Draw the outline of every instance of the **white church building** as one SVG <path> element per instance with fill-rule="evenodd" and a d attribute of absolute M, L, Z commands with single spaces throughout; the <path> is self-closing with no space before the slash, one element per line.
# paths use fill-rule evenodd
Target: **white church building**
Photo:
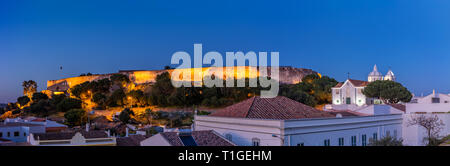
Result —
<path fill-rule="evenodd" d="M 366 106 L 374 104 L 381 104 L 381 101 L 372 98 L 368 98 L 362 93 L 364 88 L 371 82 L 379 80 L 387 80 L 396 81 L 396 77 L 390 69 L 384 77 L 378 70 L 377 66 L 375 65 L 372 72 L 368 76 L 367 81 L 360 80 L 348 79 L 343 83 L 339 83 L 334 87 L 332 89 L 332 104 L 325 106 L 325 109 L 342 110 L 350 110 L 354 111 L 363 107 L 361 106 Z"/>

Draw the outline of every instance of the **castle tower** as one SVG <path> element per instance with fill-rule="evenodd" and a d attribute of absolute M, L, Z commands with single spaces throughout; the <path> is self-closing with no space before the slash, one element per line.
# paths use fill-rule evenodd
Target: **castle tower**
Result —
<path fill-rule="evenodd" d="M 384 80 L 396 81 L 396 78 L 393 72 L 391 72 L 393 71 L 389 69 L 389 70 L 386 75 L 385 74 Z"/>
<path fill-rule="evenodd" d="M 368 78 L 368 82 L 373 82 L 379 80 L 383 80 L 383 76 L 382 75 L 378 70 L 376 65 L 375 65 L 372 72 L 369 74 Z"/>

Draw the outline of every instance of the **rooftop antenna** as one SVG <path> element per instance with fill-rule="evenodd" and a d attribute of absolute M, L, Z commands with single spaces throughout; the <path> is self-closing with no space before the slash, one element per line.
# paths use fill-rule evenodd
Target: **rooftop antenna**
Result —
<path fill-rule="evenodd" d="M 350 72 L 348 72 L 347 75 L 348 79 L 350 79 Z"/>

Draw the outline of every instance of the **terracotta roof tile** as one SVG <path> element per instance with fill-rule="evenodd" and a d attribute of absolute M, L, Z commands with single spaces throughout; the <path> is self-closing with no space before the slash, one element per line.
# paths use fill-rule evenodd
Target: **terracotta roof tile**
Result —
<path fill-rule="evenodd" d="M 337 114 L 341 114 L 344 117 L 362 116 L 369 116 L 366 114 L 357 112 L 348 110 L 328 110 L 330 111 L 326 111 L 336 116 Z"/>
<path fill-rule="evenodd" d="M 348 81 L 350 81 L 354 86 L 359 87 L 364 87 L 368 85 L 370 83 L 366 81 L 356 80 L 349 79 Z M 344 84 L 345 83 L 340 82 L 335 86 L 332 88 L 339 88 L 343 86 Z"/>
<path fill-rule="evenodd" d="M 191 135 L 198 147 L 199 146 L 234 146 L 234 144 L 229 142 L 218 134 L 211 130 L 207 130 L 203 131 L 192 131 Z M 177 132 L 165 132 L 163 133 L 159 133 L 173 146 L 184 146 L 184 145 Z"/>
<path fill-rule="evenodd" d="M 192 134 L 192 136 L 196 142 L 198 146 L 233 146 L 235 145 L 229 142 L 229 141 L 222 137 L 217 133 L 212 130 L 206 130 L 204 131 L 194 131 Z"/>
<path fill-rule="evenodd" d="M 107 138 L 108 136 L 106 132 L 104 131 L 97 131 L 95 130 L 87 132 L 83 130 L 83 131 L 64 132 L 54 133 L 38 133 L 34 134 L 34 138 L 37 140 L 39 137 L 39 140 L 63 140 L 72 139 L 74 135 L 78 132 L 79 132 L 86 138 Z"/>
<path fill-rule="evenodd" d="M 402 104 L 387 104 L 395 108 L 404 112 L 406 112 L 406 106 Z"/>
<path fill-rule="evenodd" d="M 138 135 L 131 135 L 128 137 L 120 137 L 116 139 L 116 145 L 119 146 L 140 146 L 140 142 L 148 138 L 150 136 Z"/>
<path fill-rule="evenodd" d="M 356 80 L 349 79 L 349 80 L 354 86 L 359 87 L 364 87 L 368 85 L 370 83 L 366 81 Z"/>
<path fill-rule="evenodd" d="M 283 96 L 278 96 L 274 98 L 263 98 L 256 96 L 241 102 L 222 109 L 210 114 L 210 116 L 229 117 L 249 118 L 264 119 L 283 119 L 281 120 L 290 119 L 317 118 L 328 117 L 334 117 L 334 115 L 323 111 L 318 110 L 314 108 L 303 104 Z"/>

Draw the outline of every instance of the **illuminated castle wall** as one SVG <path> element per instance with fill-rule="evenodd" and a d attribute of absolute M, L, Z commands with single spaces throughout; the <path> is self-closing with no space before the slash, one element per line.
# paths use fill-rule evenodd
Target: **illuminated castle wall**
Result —
<path fill-rule="evenodd" d="M 169 69 L 167 70 L 122 70 L 117 73 L 105 74 L 99 74 L 88 76 L 84 76 L 74 77 L 57 80 L 51 80 L 47 81 L 47 90 L 54 92 L 60 92 L 65 91 L 74 86 L 82 83 L 88 81 L 94 81 L 103 79 L 108 78 L 114 74 L 123 74 L 128 76 L 130 80 L 136 84 L 140 84 L 151 83 L 155 82 L 156 76 L 165 72 L 172 73 L 174 69 Z M 318 73 L 310 69 L 297 68 L 289 67 L 279 67 L 279 78 L 281 84 L 294 84 L 300 82 L 304 76 L 311 74 Z M 245 67 L 245 70 L 235 70 L 235 73 L 226 73 L 226 69 L 229 67 L 223 67 L 223 73 L 224 73 L 222 77 L 219 76 L 217 77 L 223 79 L 227 77 L 234 77 L 237 79 L 246 78 L 253 78 L 257 77 L 259 72 L 257 67 Z M 202 74 L 206 72 L 211 73 L 220 69 L 216 67 L 206 67 L 201 69 Z M 188 69 L 182 69 L 183 71 L 190 72 L 195 75 L 194 70 L 190 68 Z M 270 67 L 268 67 L 268 74 L 270 77 Z"/>

